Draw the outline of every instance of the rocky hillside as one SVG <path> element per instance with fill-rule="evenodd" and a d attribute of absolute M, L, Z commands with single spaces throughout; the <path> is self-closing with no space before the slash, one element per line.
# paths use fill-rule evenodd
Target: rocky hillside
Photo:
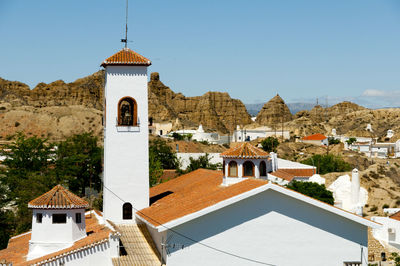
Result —
<path fill-rule="evenodd" d="M 152 73 L 150 81 L 148 85 L 149 99 L 149 117 L 153 117 L 155 121 L 178 121 L 185 126 L 195 127 L 202 123 L 203 127 L 214 129 L 222 133 L 227 133 L 232 130 L 238 125 L 246 125 L 251 123 L 251 117 L 247 112 L 243 103 L 239 100 L 231 98 L 228 93 L 216 92 L 208 92 L 202 96 L 190 97 L 186 97 L 180 93 L 175 93 L 161 82 L 158 73 Z"/>
<path fill-rule="evenodd" d="M 19 82 L 5 80 L 0 78 L 0 103 L 9 103 L 13 107 L 25 106 L 40 107 L 61 106 L 82 105 L 86 107 L 94 108 L 100 110 L 102 109 L 102 103 L 104 83 L 104 71 L 99 71 L 87 77 L 79 79 L 70 83 L 66 83 L 61 80 L 56 81 L 49 84 L 44 83 L 40 83 L 34 88 L 30 90 L 29 86 L 23 83 Z"/>
<path fill-rule="evenodd" d="M 332 129 L 335 128 L 337 133 L 342 135 L 353 136 L 376 137 L 382 139 L 386 136 L 387 129 L 391 129 L 395 131 L 395 135 L 392 139 L 396 140 L 396 139 L 400 138 L 400 108 L 380 109 L 373 110 L 365 108 L 356 104 L 349 102 L 343 102 L 327 108 L 319 106 L 314 107 L 312 110 L 299 112 L 295 115 L 293 120 L 285 123 L 285 127 L 291 131 L 292 135 L 303 136 L 310 134 L 316 133 L 331 134 Z M 373 133 L 366 130 L 368 124 L 372 125 Z"/>
<path fill-rule="evenodd" d="M 104 79 L 104 71 L 100 71 L 87 77 L 82 78 L 70 83 L 66 83 L 61 80 L 53 82 L 49 84 L 41 83 L 31 90 L 28 85 L 17 81 L 10 81 L 0 78 L 0 140 L 21 131 L 28 135 L 37 135 L 54 139 L 62 139 L 76 133 L 91 132 L 100 137 L 102 136 L 102 114 Z M 227 133 L 238 125 L 245 125 L 252 122 L 250 117 L 241 101 L 231 98 L 228 93 L 210 92 L 198 97 L 186 97 L 179 93 L 175 93 L 161 82 L 158 73 L 153 73 L 148 85 L 149 95 L 149 117 L 153 117 L 154 121 L 168 121 L 177 122 L 174 128 L 187 127 L 196 127 L 200 124 L 207 128 L 216 130 L 222 133 Z"/>
<path fill-rule="evenodd" d="M 9 136 L 21 131 L 28 135 L 35 135 L 43 137 L 47 137 L 54 140 L 63 139 L 73 134 L 87 132 L 91 132 L 100 137 L 102 136 L 102 104 L 104 81 L 104 72 L 100 71 L 88 77 L 82 78 L 70 83 L 66 83 L 60 80 L 49 84 L 39 83 L 34 89 L 30 90 L 29 86 L 23 83 L 19 82 L 5 80 L 0 78 L 0 139 L 5 139 Z"/>
<path fill-rule="evenodd" d="M 270 100 L 266 103 L 264 105 L 258 114 L 256 118 L 256 122 L 261 125 L 264 125 L 271 126 L 292 120 L 292 115 L 288 107 L 278 93 L 277 95 Z"/>

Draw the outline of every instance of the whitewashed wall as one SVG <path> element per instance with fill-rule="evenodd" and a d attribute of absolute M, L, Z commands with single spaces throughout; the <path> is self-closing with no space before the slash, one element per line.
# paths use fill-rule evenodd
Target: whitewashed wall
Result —
<path fill-rule="evenodd" d="M 119 238 L 117 237 L 111 236 L 108 241 L 92 247 L 84 249 L 53 261 L 39 265 L 54 266 L 59 266 L 63 265 L 68 266 L 81 266 L 85 265 L 89 266 L 93 265 L 98 266 L 112 266 L 112 258 L 118 256 L 119 250 L 118 243 L 119 245 Z"/>
<path fill-rule="evenodd" d="M 148 107 L 147 84 L 147 68 L 143 66 L 107 66 L 106 71 L 106 87 L 105 91 L 106 103 L 106 117 L 104 145 L 104 218 L 110 220 L 115 223 L 134 223 L 135 219 L 129 220 L 122 220 L 122 211 L 123 201 L 131 203 L 135 208 L 140 209 L 148 207 L 149 203 L 148 143 Z M 127 96 L 134 98 L 138 105 L 137 109 L 139 126 L 123 127 L 117 127 L 117 119 L 118 103 L 120 99 Z"/>
<path fill-rule="evenodd" d="M 360 261 L 361 251 L 367 258 L 367 227 L 308 204 L 271 190 L 267 190 L 259 194 L 173 228 L 180 233 L 210 246 L 241 256 L 266 263 L 279 266 L 306 265 L 326 266 L 333 265 L 343 265 L 343 261 Z M 167 265 L 192 265 L 253 265 L 248 261 L 224 254 L 195 243 L 172 232 L 168 232 L 168 236 L 172 235 L 170 244 L 177 243 L 186 245 L 184 249 L 169 249 L 171 256 L 167 257 Z M 363 265 L 367 265 L 364 261 Z"/>
<path fill-rule="evenodd" d="M 392 244 L 397 244 L 396 248 L 400 248 L 400 221 L 386 217 L 381 217 L 375 216 L 371 218 L 373 219 L 372 220 L 382 224 L 382 227 L 377 229 L 373 229 L 372 232 L 374 237 L 378 240 L 384 241 L 384 242 Z M 388 230 L 391 229 L 390 231 Z"/>

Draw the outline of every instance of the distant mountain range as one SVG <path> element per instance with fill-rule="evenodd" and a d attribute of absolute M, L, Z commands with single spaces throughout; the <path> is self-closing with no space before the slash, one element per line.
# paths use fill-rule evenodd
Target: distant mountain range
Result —
<path fill-rule="evenodd" d="M 313 103 L 303 103 L 299 102 L 297 103 L 288 103 L 286 104 L 292 114 L 296 114 L 299 111 L 306 110 L 310 110 L 316 105 Z M 261 109 L 263 107 L 264 103 L 257 103 L 255 104 L 245 104 L 247 110 L 249 114 L 253 117 L 253 116 L 257 116 L 258 113 Z"/>

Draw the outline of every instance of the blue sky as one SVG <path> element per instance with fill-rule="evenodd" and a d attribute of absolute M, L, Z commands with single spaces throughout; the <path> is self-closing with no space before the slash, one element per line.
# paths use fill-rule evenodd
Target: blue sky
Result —
<path fill-rule="evenodd" d="M 400 1 L 345 0 L 327 1 L 323 0 L 307 1 L 264 0 L 226 1 L 149 0 L 143 1 L 129 0 L 129 9 L 129 47 L 152 60 L 153 64 L 149 70 L 159 72 L 162 81 L 176 92 L 191 96 L 201 95 L 208 91 L 227 91 L 232 97 L 240 99 L 245 103 L 257 103 L 266 101 L 278 93 L 288 102 L 314 102 L 317 96 L 324 102 L 327 96 L 330 103 L 347 99 L 372 107 L 385 106 L 400 106 L 400 9 Z M 0 77 L 24 82 L 33 87 L 41 81 L 48 83 L 60 79 L 69 82 L 97 71 L 102 60 L 119 50 L 122 46 L 120 40 L 124 35 L 125 12 L 125 0 L 100 0 L 38 1 L 0 0 Z"/>

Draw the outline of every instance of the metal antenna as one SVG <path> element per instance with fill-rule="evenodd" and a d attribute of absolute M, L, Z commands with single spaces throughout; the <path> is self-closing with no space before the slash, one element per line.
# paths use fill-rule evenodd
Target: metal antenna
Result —
<path fill-rule="evenodd" d="M 128 21 L 128 0 L 126 0 L 126 20 L 125 35 L 125 39 L 121 39 L 121 42 L 125 43 L 125 48 L 127 48 L 128 38 L 127 40 L 128 25 L 127 27 Z"/>

